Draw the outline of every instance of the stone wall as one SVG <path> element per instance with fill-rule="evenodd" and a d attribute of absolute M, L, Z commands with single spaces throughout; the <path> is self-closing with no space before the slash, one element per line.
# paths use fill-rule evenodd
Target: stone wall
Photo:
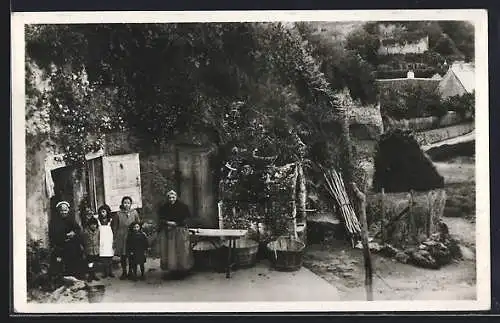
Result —
<path fill-rule="evenodd" d="M 459 124 L 465 120 L 460 115 L 453 111 L 448 111 L 447 114 L 442 117 L 433 116 L 417 118 L 407 119 L 402 119 L 398 120 L 386 118 L 384 121 L 384 126 L 387 130 L 392 129 L 396 129 L 419 131 L 423 131 L 440 128 Z"/>
<path fill-rule="evenodd" d="M 453 138 L 458 137 L 473 131 L 475 127 L 474 122 L 469 122 L 446 127 L 425 131 L 415 133 L 415 137 L 420 145 L 427 145 Z"/>
<path fill-rule="evenodd" d="M 421 54 L 428 50 L 429 44 L 428 36 L 421 38 L 418 42 L 402 44 L 386 45 L 381 44 L 378 50 L 378 54 L 381 55 L 402 54 L 417 53 Z"/>
<path fill-rule="evenodd" d="M 368 189 L 371 188 L 374 171 L 374 155 L 378 139 L 384 131 L 382 119 L 380 112 L 380 106 L 376 105 L 369 105 L 365 106 L 355 105 L 349 108 L 349 128 L 352 147 L 354 170 L 354 177 L 356 182 L 363 188 L 365 184 Z"/>

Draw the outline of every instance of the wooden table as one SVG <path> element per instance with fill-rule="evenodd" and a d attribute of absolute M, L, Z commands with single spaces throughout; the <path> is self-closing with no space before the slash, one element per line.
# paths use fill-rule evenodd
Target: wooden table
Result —
<path fill-rule="evenodd" d="M 226 278 L 231 278 L 231 268 L 234 264 L 233 260 L 234 254 L 234 250 L 236 247 L 236 241 L 247 234 L 247 230 L 227 229 L 209 229 L 193 228 L 189 228 L 190 233 L 196 236 L 203 237 L 212 237 L 225 238 L 229 241 L 228 246 L 228 254 L 226 272 Z"/>

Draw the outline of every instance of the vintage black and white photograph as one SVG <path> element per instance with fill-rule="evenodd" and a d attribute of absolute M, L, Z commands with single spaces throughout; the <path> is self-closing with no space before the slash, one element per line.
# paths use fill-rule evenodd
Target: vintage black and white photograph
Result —
<path fill-rule="evenodd" d="M 132 13 L 13 14 L 13 45 L 14 288 L 16 310 L 37 312 L 182 311 L 318 311 L 490 309 L 487 15 L 479 10 L 405 11 L 384 12 L 277 12 Z"/>

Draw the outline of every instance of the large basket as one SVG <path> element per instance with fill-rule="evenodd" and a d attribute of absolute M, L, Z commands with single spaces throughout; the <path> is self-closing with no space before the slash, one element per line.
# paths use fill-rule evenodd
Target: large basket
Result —
<path fill-rule="evenodd" d="M 305 247 L 304 243 L 298 240 L 289 238 L 280 238 L 267 244 L 267 247 L 269 255 L 270 260 L 274 268 L 278 270 L 285 271 L 294 271 L 299 270 L 302 266 L 303 256 L 303 252 Z"/>
<path fill-rule="evenodd" d="M 259 246 L 258 242 L 247 238 L 243 238 L 235 241 L 235 246 L 234 255 L 235 265 L 238 267 L 250 267 L 255 265 L 257 261 L 257 254 Z M 224 245 L 227 253 L 228 245 L 229 247 L 229 242 L 225 241 Z"/>
<path fill-rule="evenodd" d="M 197 242 L 193 247 L 194 265 L 197 270 L 219 270 L 224 262 L 224 256 L 221 249 L 222 245 L 219 241 L 208 240 L 203 240 Z"/>

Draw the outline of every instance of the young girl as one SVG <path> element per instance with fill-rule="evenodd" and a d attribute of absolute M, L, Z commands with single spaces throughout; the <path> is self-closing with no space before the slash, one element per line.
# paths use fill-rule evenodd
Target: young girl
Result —
<path fill-rule="evenodd" d="M 132 200 L 130 196 L 126 196 L 122 198 L 120 209 L 116 214 L 116 215 L 113 219 L 112 227 L 113 225 L 114 243 L 114 251 L 116 255 L 120 256 L 120 260 L 122 269 L 122 274 L 120 278 L 122 280 L 126 279 L 132 274 L 130 266 L 127 274 L 127 256 L 126 242 L 129 230 L 131 223 L 136 222 L 140 222 L 140 218 L 136 209 L 132 209 Z"/>
<path fill-rule="evenodd" d="M 112 259 L 114 255 L 113 244 L 113 234 L 111 226 L 111 208 L 105 204 L 98 208 L 98 215 L 100 224 L 99 227 L 99 254 L 101 261 L 103 265 L 103 278 L 108 277 L 114 277 L 112 270 Z"/>
<path fill-rule="evenodd" d="M 148 247 L 148 243 L 147 238 L 145 234 L 142 230 L 141 226 L 139 222 L 135 222 L 130 225 L 130 231 L 127 240 L 127 253 L 129 257 L 129 266 L 131 269 L 131 275 L 130 279 L 134 281 L 138 279 L 137 274 L 137 266 L 140 266 L 141 274 L 140 279 L 144 281 L 145 275 L 145 268 L 146 256 L 145 254 Z"/>
<path fill-rule="evenodd" d="M 92 282 L 94 280 L 98 281 L 100 279 L 95 276 L 95 265 L 99 258 L 99 235 L 98 222 L 96 218 L 92 218 L 88 220 L 87 225 L 83 233 L 83 243 L 85 255 L 86 255 L 88 272 L 88 282 Z"/>

